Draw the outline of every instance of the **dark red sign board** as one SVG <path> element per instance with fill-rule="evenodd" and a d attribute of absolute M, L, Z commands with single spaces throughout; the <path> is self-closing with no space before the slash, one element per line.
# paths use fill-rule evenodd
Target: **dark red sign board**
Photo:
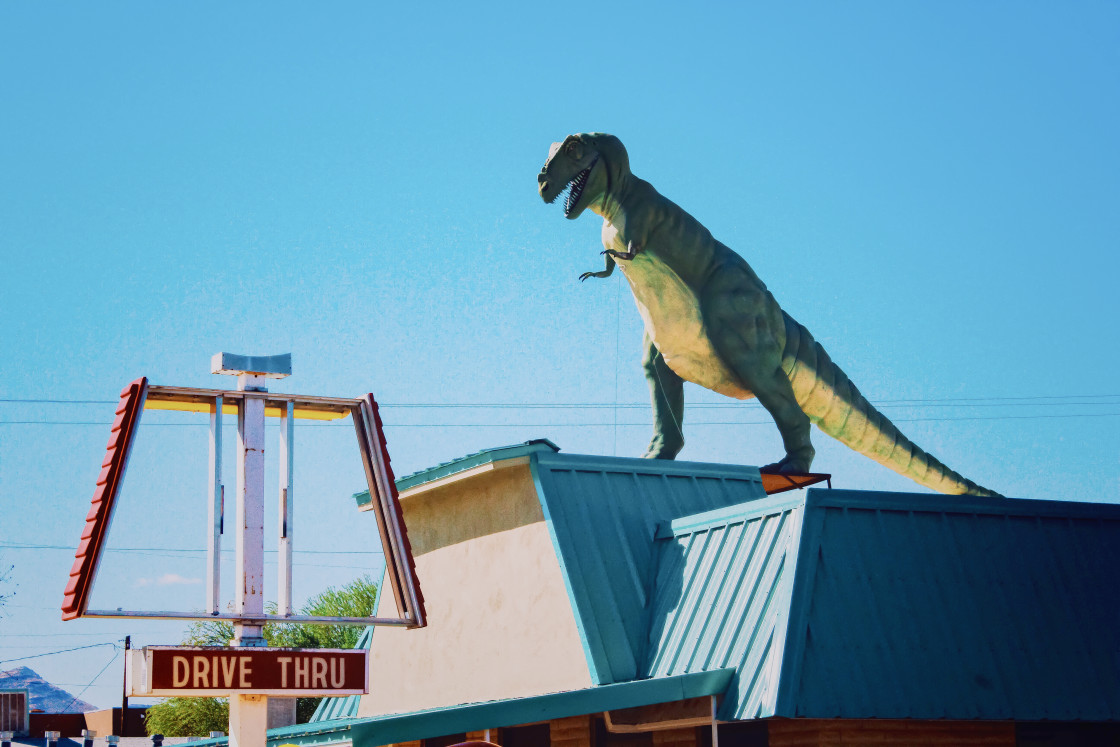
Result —
<path fill-rule="evenodd" d="M 294 695 L 338 695 L 367 693 L 367 650 L 310 649 L 175 647 L 146 647 L 144 651 L 146 662 L 145 690 L 154 694 L 177 695 L 228 693 L 254 693 Z"/>

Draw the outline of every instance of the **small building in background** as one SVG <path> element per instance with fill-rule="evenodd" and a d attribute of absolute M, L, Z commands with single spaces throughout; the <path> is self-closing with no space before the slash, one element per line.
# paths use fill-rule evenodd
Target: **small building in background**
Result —
<path fill-rule="evenodd" d="M 28 736 L 30 725 L 30 696 L 28 688 L 6 688 L 0 690 L 0 732 L 12 732 L 18 736 Z"/>

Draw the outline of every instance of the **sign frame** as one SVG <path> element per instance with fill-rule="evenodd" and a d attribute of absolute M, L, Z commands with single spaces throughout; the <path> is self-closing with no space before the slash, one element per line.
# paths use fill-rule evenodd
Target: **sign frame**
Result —
<path fill-rule="evenodd" d="M 264 695 L 278 697 L 336 697 L 368 694 L 369 688 L 368 649 L 300 649 L 273 647 L 238 647 L 147 646 L 140 649 L 130 649 L 126 654 L 126 687 L 129 697 L 226 697 L 240 695 Z M 194 659 L 204 659 L 213 662 L 233 658 L 259 660 L 254 663 L 261 672 L 262 659 L 273 658 L 277 654 L 291 659 L 293 681 L 297 675 L 294 662 L 295 658 L 351 660 L 361 673 L 362 687 L 299 688 L 291 687 L 158 687 L 154 685 L 157 668 L 166 666 L 166 661 L 156 662 L 157 658 L 187 657 L 186 672 L 188 683 L 193 674 Z M 230 666 L 224 673 L 228 679 L 239 679 L 241 669 Z M 324 682 L 330 682 L 330 669 L 327 663 L 328 670 L 323 675 Z M 313 682 L 313 670 L 307 669 L 306 676 Z M 208 669 L 205 677 L 212 678 Z"/>
<path fill-rule="evenodd" d="M 104 460 L 64 596 L 61 619 L 92 618 L 160 619 L 197 621 L 228 620 L 257 627 L 267 622 L 376 625 L 422 628 L 426 625 L 426 610 L 390 462 L 378 406 L 372 394 L 353 399 L 276 393 L 263 390 L 224 390 L 150 385 L 144 376 L 124 387 Z M 88 604 L 124 474 L 142 413 L 146 409 L 209 413 L 211 437 L 208 558 L 206 613 L 163 610 L 89 610 Z M 351 416 L 370 495 L 378 497 L 373 501 L 378 532 L 385 555 L 385 577 L 397 607 L 398 617 L 357 617 L 301 615 L 291 613 L 291 509 L 294 492 L 291 486 L 292 420 L 297 419 L 332 420 Z M 222 413 L 235 413 L 241 420 L 250 401 L 263 405 L 263 415 L 280 417 L 283 443 L 281 507 L 279 598 L 286 603 L 280 615 L 240 609 L 232 613 L 220 612 L 219 575 L 224 496 L 220 447 Z"/>

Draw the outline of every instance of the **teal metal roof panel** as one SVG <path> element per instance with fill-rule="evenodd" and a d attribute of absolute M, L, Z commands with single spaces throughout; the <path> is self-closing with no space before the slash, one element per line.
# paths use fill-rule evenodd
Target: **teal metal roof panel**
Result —
<path fill-rule="evenodd" d="M 410 713 L 363 718 L 333 720 L 272 729 L 267 732 L 267 745 L 290 743 L 301 745 L 316 745 L 352 741 L 352 747 L 376 747 L 380 745 L 418 740 L 490 728 L 499 728 L 605 711 L 679 701 L 691 698 L 719 695 L 726 690 L 734 674 L 733 670 L 725 669 L 562 692 L 523 698 L 459 705 Z M 230 743 L 228 737 L 191 743 L 200 747 L 225 747 Z"/>
<path fill-rule="evenodd" d="M 648 680 L 641 680 L 531 697 L 463 705 L 418 712 L 355 720 L 351 724 L 353 747 L 373 747 L 386 744 L 425 739 L 452 734 L 526 724 L 591 713 L 670 702 L 691 698 L 718 695 L 726 689 L 733 675 L 732 670 L 714 670 L 693 674 Z"/>
<path fill-rule="evenodd" d="M 719 717 L 725 721 L 772 716 L 786 631 L 788 603 L 792 591 L 804 497 L 783 495 L 679 519 L 662 527 L 658 534 L 658 571 L 649 624 L 649 646 L 642 674 L 655 677 L 726 667 L 736 668 L 736 675 L 721 705 Z"/>
<path fill-rule="evenodd" d="M 909 718 L 1120 721 L 1120 584 L 1120 505 L 811 490 L 808 495 L 776 715 L 821 718 Z"/>
<path fill-rule="evenodd" d="M 357 716 L 361 695 L 352 695 L 341 697 L 326 697 L 322 699 L 308 723 L 356 717 Z M 372 638 L 375 626 L 370 625 L 366 627 L 353 649 L 359 650 L 364 649 L 368 650 L 372 643 Z"/>
<path fill-rule="evenodd" d="M 649 603 L 658 561 L 653 541 L 659 525 L 665 521 L 766 497 L 757 468 L 751 467 L 565 454 L 540 451 L 530 461 L 544 513 L 555 545 L 593 681 L 598 685 L 625 681 L 641 676 L 648 640 Z"/>
<path fill-rule="evenodd" d="M 483 450 L 400 478 L 395 483 L 399 493 L 411 488 L 484 465 L 539 453 L 559 452 L 559 447 L 547 439 L 534 439 L 520 444 Z M 370 503 L 369 490 L 352 494 L 359 507 Z"/>
<path fill-rule="evenodd" d="M 354 719 L 338 719 L 269 729 L 266 734 L 266 746 L 273 747 L 286 744 L 295 744 L 304 747 L 311 747 L 350 743 L 352 737 L 351 730 Z M 217 738 L 204 739 L 188 742 L 193 747 L 228 747 L 230 741 L 228 736 Z"/>

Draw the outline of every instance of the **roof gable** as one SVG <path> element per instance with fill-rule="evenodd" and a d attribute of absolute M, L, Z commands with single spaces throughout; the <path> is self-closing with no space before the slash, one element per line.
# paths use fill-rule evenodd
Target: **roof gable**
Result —
<path fill-rule="evenodd" d="M 632 459 L 539 452 L 533 456 L 532 468 L 542 506 L 560 563 L 594 683 L 603 684 L 640 678 L 648 641 L 650 599 L 657 568 L 657 556 L 653 541 L 659 525 L 667 520 L 766 497 L 757 468 L 644 459 Z"/>
<path fill-rule="evenodd" d="M 737 669 L 722 705 L 720 717 L 729 720 L 773 715 L 804 508 L 802 496 L 783 496 L 730 507 L 665 523 L 658 532 L 658 576 L 649 622 L 649 645 L 642 675 L 660 677 L 726 667 Z"/>

